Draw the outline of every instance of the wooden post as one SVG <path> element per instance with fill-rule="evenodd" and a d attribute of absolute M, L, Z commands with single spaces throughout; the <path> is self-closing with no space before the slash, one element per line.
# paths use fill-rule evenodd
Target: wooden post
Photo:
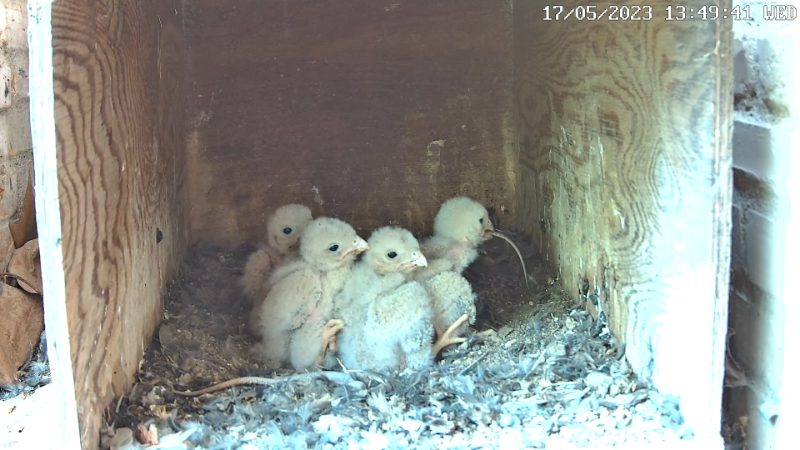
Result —
<path fill-rule="evenodd" d="M 703 21 L 700 16 L 677 21 L 674 3 L 665 1 L 643 3 L 608 1 L 593 4 L 592 12 L 580 1 L 565 1 L 558 7 L 546 0 L 515 3 L 514 20 L 516 123 L 520 157 L 518 189 L 518 225 L 532 234 L 559 273 L 564 284 L 594 315 L 605 314 L 616 337 L 626 345 L 626 355 L 636 373 L 663 393 L 678 396 L 683 415 L 699 439 L 714 441 L 720 449 L 721 401 L 727 316 L 731 214 L 732 48 L 731 19 Z M 683 5 L 696 10 L 707 3 L 691 0 Z M 715 2 L 721 12 L 732 4 L 725 0 Z"/>
<path fill-rule="evenodd" d="M 30 1 L 30 95 L 35 161 L 35 193 L 43 277 L 47 338 L 57 391 L 62 442 L 57 448 L 97 448 L 103 412 L 133 385 L 139 363 L 160 320 L 166 284 L 184 256 L 188 240 L 185 146 L 183 95 L 182 17 L 173 2 L 97 2 L 86 0 Z"/>
<path fill-rule="evenodd" d="M 35 174 L 34 189 L 44 297 L 45 324 L 49 362 L 57 399 L 54 403 L 57 408 L 53 448 L 76 450 L 81 448 L 75 393 L 75 389 L 65 295 L 65 276 L 63 268 L 61 214 L 59 198 L 55 118 L 54 111 L 52 25 L 51 27 L 52 0 L 28 0 L 29 81 L 30 116 L 33 146 Z"/>
<path fill-rule="evenodd" d="M 796 445 L 797 437 L 796 425 L 800 419 L 800 386 L 797 382 L 797 356 L 800 352 L 800 308 L 795 277 L 798 272 L 797 256 L 800 251 L 800 156 L 795 149 L 800 149 L 800 88 L 797 84 L 797 75 L 791 82 L 794 86 L 791 98 L 786 100 L 793 106 L 790 125 L 785 128 L 790 132 L 788 150 L 792 152 L 788 159 L 789 166 L 786 170 L 786 183 L 784 191 L 787 195 L 790 209 L 786 223 L 783 264 L 777 264 L 776 268 L 783 271 L 783 306 L 785 313 L 781 383 L 775 442 L 777 449 L 791 448 Z M 800 73 L 800 58 L 796 55 L 800 47 L 800 27 L 794 26 L 786 31 L 793 37 L 794 47 L 794 74 Z"/>

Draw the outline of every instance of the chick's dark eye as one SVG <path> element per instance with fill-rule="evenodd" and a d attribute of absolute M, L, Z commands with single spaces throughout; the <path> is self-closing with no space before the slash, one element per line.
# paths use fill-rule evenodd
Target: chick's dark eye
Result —
<path fill-rule="evenodd" d="M 393 251 L 391 251 L 387 253 L 388 258 L 393 259 L 397 257 L 397 253 Z"/>
<path fill-rule="evenodd" d="M 482 225 L 484 221 L 483 218 L 480 218 L 479 221 Z"/>
<path fill-rule="evenodd" d="M 339 245 L 335 244 L 331 245 L 330 244 L 329 249 L 332 253 L 333 252 L 337 251 L 339 249 Z"/>
<path fill-rule="evenodd" d="M 292 229 L 291 227 L 286 227 L 282 230 L 283 232 L 283 233 L 287 235 L 291 234 L 293 230 Z"/>

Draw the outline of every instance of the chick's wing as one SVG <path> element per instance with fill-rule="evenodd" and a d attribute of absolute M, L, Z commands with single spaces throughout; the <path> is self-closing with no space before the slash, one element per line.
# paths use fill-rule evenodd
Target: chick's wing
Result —
<path fill-rule="evenodd" d="M 287 274 L 274 285 L 267 298 L 267 302 L 270 302 L 269 310 L 277 320 L 288 321 L 291 329 L 299 328 L 306 320 L 322 297 L 322 287 L 319 273 L 308 267 L 304 267 Z"/>

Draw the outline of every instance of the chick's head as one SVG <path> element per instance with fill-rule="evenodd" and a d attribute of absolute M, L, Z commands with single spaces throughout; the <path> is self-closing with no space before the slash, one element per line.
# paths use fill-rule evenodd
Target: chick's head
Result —
<path fill-rule="evenodd" d="M 303 231 L 300 243 L 300 255 L 308 263 L 321 270 L 332 270 L 352 262 L 360 253 L 366 251 L 369 247 L 366 241 L 358 235 L 352 226 L 338 219 L 327 217 L 322 217 L 309 222 Z"/>
<path fill-rule="evenodd" d="M 280 254 L 286 254 L 291 248 L 297 244 L 305 227 L 312 219 L 312 214 L 309 208 L 305 206 L 297 204 L 287 204 L 276 209 L 270 217 L 267 223 L 267 237 L 269 246 L 278 250 Z"/>
<path fill-rule="evenodd" d="M 369 249 L 365 254 L 364 259 L 376 272 L 383 274 L 397 272 L 407 272 L 419 267 L 427 267 L 427 261 L 420 249 L 417 239 L 407 230 L 395 227 L 383 227 L 373 232 L 368 241 Z"/>
<path fill-rule="evenodd" d="M 448 200 L 442 204 L 434 220 L 434 234 L 441 236 L 476 247 L 482 242 L 491 238 L 494 227 L 489 218 L 487 209 L 480 203 L 467 197 L 456 197 Z"/>

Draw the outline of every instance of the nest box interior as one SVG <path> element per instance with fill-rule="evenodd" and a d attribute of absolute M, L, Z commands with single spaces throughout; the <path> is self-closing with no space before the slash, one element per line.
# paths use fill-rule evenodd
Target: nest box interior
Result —
<path fill-rule="evenodd" d="M 95 449 L 102 412 L 131 386 L 136 368 L 160 319 L 165 288 L 191 245 L 199 241 L 230 245 L 259 238 L 270 210 L 288 202 L 304 202 L 317 215 L 334 215 L 367 232 L 390 223 L 428 234 L 440 203 L 455 195 L 467 195 L 494 209 L 500 228 L 519 230 L 535 243 L 568 292 L 595 315 L 603 311 L 638 375 L 681 399 L 681 408 L 699 438 L 719 439 L 728 283 L 731 192 L 731 21 L 665 21 L 667 1 L 652 2 L 652 20 L 594 20 L 554 20 L 557 9 L 544 1 L 489 2 L 484 0 L 383 2 L 367 1 L 230 1 L 216 0 L 128 2 L 72 0 L 30 2 L 31 100 L 47 330 L 54 381 L 62 395 L 61 426 L 65 441 Z M 566 2 L 562 16 L 579 2 Z"/>

